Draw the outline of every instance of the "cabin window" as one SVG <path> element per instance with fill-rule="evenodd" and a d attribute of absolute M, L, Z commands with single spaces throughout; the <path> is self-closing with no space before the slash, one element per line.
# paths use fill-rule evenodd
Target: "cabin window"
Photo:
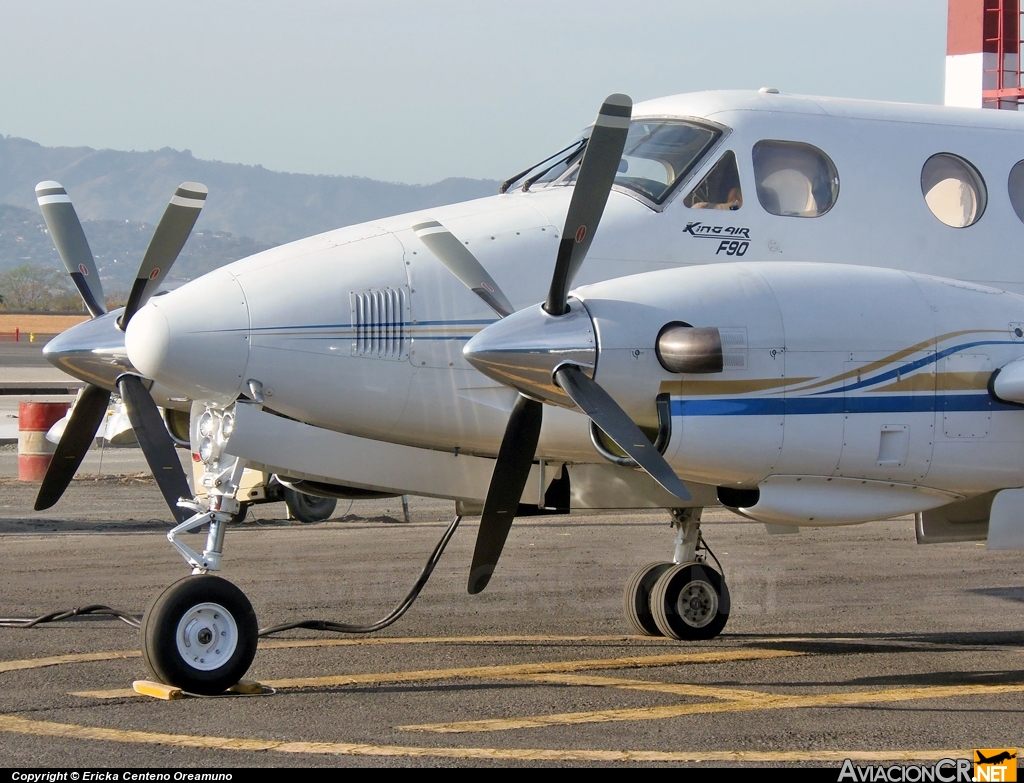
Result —
<path fill-rule="evenodd" d="M 697 209 L 705 209 L 738 210 L 742 205 L 742 197 L 735 153 L 731 150 L 724 153 L 698 185 L 684 198 L 685 207 Z"/>
<path fill-rule="evenodd" d="M 1008 190 L 1011 204 L 1018 218 L 1024 223 L 1024 161 L 1020 161 L 1012 167 L 1008 181 Z"/>
<path fill-rule="evenodd" d="M 763 208 L 773 215 L 800 217 L 818 217 L 829 211 L 836 201 L 839 191 L 839 177 L 833 162 L 823 151 L 809 144 L 788 141 L 762 140 L 754 145 L 752 154 L 757 196 Z"/>
<path fill-rule="evenodd" d="M 925 162 L 921 176 L 921 185 L 926 203 L 935 217 L 948 226 L 961 228 L 973 225 L 983 214 L 987 200 L 984 182 L 979 172 L 965 159 L 949 153 L 939 153 L 932 156 Z"/>

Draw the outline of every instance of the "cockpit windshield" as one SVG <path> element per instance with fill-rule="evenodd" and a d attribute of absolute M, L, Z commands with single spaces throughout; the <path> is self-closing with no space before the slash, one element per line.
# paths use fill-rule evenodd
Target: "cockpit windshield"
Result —
<path fill-rule="evenodd" d="M 678 182 L 690 173 L 721 135 L 720 129 L 690 121 L 662 119 L 632 121 L 630 125 L 622 159 L 614 183 L 630 189 L 658 204 L 663 203 Z M 565 149 L 507 181 L 502 187 L 502 193 L 517 182 L 523 182 L 524 191 L 541 184 L 568 184 L 574 181 L 589 134 L 589 130 Z"/>
<path fill-rule="evenodd" d="M 721 135 L 719 130 L 689 122 L 670 120 L 659 120 L 651 121 L 639 120 L 631 123 L 615 183 L 638 192 L 658 204 L 663 202 L 677 182 L 687 175 Z"/>

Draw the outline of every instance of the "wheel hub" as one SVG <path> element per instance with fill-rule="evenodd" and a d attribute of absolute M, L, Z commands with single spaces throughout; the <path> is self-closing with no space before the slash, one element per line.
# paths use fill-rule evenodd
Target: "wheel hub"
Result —
<path fill-rule="evenodd" d="M 226 664 L 234 652 L 238 643 L 239 633 L 237 625 L 231 614 L 221 604 L 211 603 L 202 603 L 191 607 L 182 617 L 178 624 L 176 635 L 177 650 L 183 661 L 193 668 L 202 671 L 212 671 Z"/>
<path fill-rule="evenodd" d="M 689 625 L 696 628 L 703 627 L 712 621 L 718 612 L 718 595 L 712 585 L 704 581 L 694 581 L 684 586 L 679 595 L 677 602 L 677 610 L 680 617 Z"/>

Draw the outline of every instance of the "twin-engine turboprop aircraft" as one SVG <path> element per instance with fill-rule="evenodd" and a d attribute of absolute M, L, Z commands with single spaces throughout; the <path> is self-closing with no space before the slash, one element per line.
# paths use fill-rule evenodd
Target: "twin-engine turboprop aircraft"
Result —
<path fill-rule="evenodd" d="M 339 229 L 237 261 L 165 295 L 147 296 L 170 262 L 146 266 L 124 314 L 101 314 L 48 345 L 50 360 L 93 384 L 69 424 L 37 505 L 57 502 L 91 437 L 91 413 L 115 387 L 123 391 L 146 454 L 180 523 L 169 535 L 195 574 L 161 593 L 143 618 L 143 653 L 155 677 L 194 691 L 217 692 L 239 680 L 255 654 L 256 622 L 246 596 L 218 576 L 226 522 L 239 507 L 238 482 L 245 465 L 275 473 L 292 487 L 337 498 L 406 493 L 454 498 L 460 513 L 482 513 L 468 590 L 479 593 L 491 579 L 515 515 L 584 509 L 665 508 L 678 528 L 673 558 L 638 569 L 626 588 L 626 615 L 636 631 L 682 639 L 712 638 L 723 629 L 731 609 L 725 577 L 707 562 L 700 527 L 701 508 L 721 504 L 775 528 L 856 523 L 915 513 L 919 542 L 987 539 L 990 547 L 1024 547 L 1024 409 L 1024 269 L 1015 256 L 1024 239 L 1024 118 L 1014 113 L 789 96 L 765 90 L 682 95 L 641 103 L 613 94 L 578 141 L 509 180 L 495 197 Z M 202 499 L 186 489 L 156 405 L 191 406 L 191 449 L 205 465 Z M 44 182 L 39 201 L 71 271 L 84 255 L 58 236 L 80 230 L 72 211 L 51 220 L 46 200 L 60 186 Z M 206 526 L 204 551 L 190 550 L 178 534 Z M 178 196 L 196 207 L 203 186 L 184 185 Z M 76 280 L 84 295 L 96 297 L 84 268 Z"/>

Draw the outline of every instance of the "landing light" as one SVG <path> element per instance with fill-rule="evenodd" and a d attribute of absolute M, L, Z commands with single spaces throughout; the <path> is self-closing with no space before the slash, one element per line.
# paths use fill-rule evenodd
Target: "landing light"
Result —
<path fill-rule="evenodd" d="M 199 419 L 198 428 L 200 436 L 207 439 L 212 436 L 214 429 L 214 415 L 209 411 L 205 411 Z"/>
<path fill-rule="evenodd" d="M 211 438 L 206 437 L 200 442 L 199 455 L 204 464 L 209 462 L 213 452 L 213 442 Z"/>
<path fill-rule="evenodd" d="M 222 418 L 220 435 L 222 440 L 226 441 L 232 435 L 234 424 L 234 415 L 230 413 L 226 413 Z"/>

